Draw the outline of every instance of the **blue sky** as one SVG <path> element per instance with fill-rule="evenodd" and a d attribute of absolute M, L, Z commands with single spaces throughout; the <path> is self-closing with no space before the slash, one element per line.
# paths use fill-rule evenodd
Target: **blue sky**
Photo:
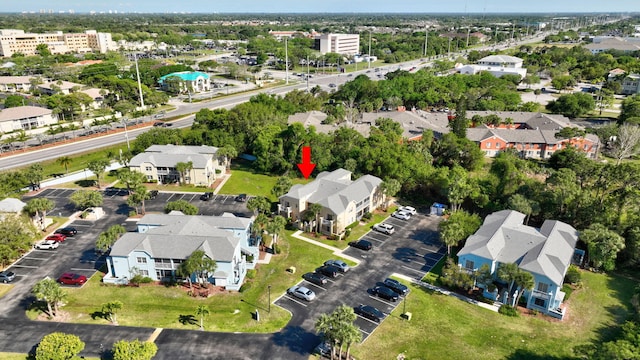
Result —
<path fill-rule="evenodd" d="M 460 13 L 533 12 L 640 12 L 640 0 L 541 0 L 535 1 L 513 0 L 345 0 L 181 0 L 130 0 L 126 1 L 86 0 L 29 0 L 25 1 L 7 0 L 0 0 L 0 12 L 38 11 L 42 9 L 52 10 L 55 12 L 73 10 L 79 12 L 116 10 L 120 12 L 193 12 L 205 13 L 222 12 L 250 13 L 263 12 L 272 13 L 295 12 L 374 12 L 427 13 L 450 12 Z"/>

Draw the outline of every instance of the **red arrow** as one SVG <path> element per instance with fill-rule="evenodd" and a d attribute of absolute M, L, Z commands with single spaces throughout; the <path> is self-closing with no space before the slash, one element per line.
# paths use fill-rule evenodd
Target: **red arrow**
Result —
<path fill-rule="evenodd" d="M 302 163 L 296 165 L 298 166 L 298 167 L 305 179 L 308 179 L 311 173 L 314 169 L 316 165 L 316 164 L 311 163 L 311 147 L 309 146 L 304 146 L 302 149 Z"/>

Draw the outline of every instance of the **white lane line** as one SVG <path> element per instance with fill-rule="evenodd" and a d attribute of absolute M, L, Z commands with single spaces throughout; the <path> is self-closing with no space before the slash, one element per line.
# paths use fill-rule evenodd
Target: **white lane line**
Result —
<path fill-rule="evenodd" d="M 309 306 L 308 305 L 301 302 L 291 296 L 287 295 L 288 296 L 284 296 L 288 299 L 296 303 L 305 307 Z"/>
<path fill-rule="evenodd" d="M 31 268 L 36 269 L 40 267 L 36 266 L 33 266 L 21 265 L 15 264 L 10 267 L 28 268 Z"/>
<path fill-rule="evenodd" d="M 91 271 L 95 272 L 96 271 L 95 269 L 83 268 L 72 268 L 69 270 L 78 271 Z"/>
<path fill-rule="evenodd" d="M 425 273 L 424 271 L 420 270 L 416 270 L 412 268 L 402 265 L 401 267 L 415 272 L 420 273 Z"/>
<path fill-rule="evenodd" d="M 396 307 L 396 303 L 392 303 L 388 302 L 381 298 L 377 296 L 369 295 L 370 298 L 378 301 L 394 308 Z"/>

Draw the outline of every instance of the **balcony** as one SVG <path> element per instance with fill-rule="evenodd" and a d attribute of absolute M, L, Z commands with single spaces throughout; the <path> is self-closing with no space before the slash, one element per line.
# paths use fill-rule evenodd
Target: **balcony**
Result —
<path fill-rule="evenodd" d="M 533 290 L 532 292 L 532 296 L 545 300 L 549 300 L 551 297 L 551 293 L 547 293 L 536 290 Z"/>

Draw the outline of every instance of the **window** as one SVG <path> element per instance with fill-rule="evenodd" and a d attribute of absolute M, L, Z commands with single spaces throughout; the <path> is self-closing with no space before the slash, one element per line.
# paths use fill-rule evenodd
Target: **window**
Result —
<path fill-rule="evenodd" d="M 152 179 L 153 181 L 153 176 L 151 175 L 147 175 L 147 180 L 151 181 Z"/>
<path fill-rule="evenodd" d="M 145 171 L 152 171 L 152 167 L 148 166 L 146 166 L 145 169 Z"/>
<path fill-rule="evenodd" d="M 466 260 L 465 263 L 465 268 L 471 270 L 475 269 L 474 262 L 470 260 Z"/>
<path fill-rule="evenodd" d="M 327 214 L 326 219 L 326 220 L 330 221 L 333 220 L 333 215 L 331 214 Z"/>
<path fill-rule="evenodd" d="M 549 284 L 545 283 L 539 282 L 537 288 L 537 290 L 541 292 L 548 293 Z"/>
<path fill-rule="evenodd" d="M 491 148 L 491 142 L 487 142 L 486 144 L 486 148 L 489 149 Z"/>
<path fill-rule="evenodd" d="M 543 307 L 543 308 L 546 307 L 546 301 L 543 299 L 538 298 L 534 297 L 534 303 L 536 306 Z"/>
<path fill-rule="evenodd" d="M 501 143 L 497 142 L 496 145 L 496 149 L 500 149 L 501 147 Z"/>
<path fill-rule="evenodd" d="M 139 273 L 140 271 L 140 275 L 148 277 L 149 275 L 149 274 L 148 270 L 140 270 Z"/>
<path fill-rule="evenodd" d="M 144 264 L 148 263 L 147 262 L 147 258 L 143 257 L 137 257 L 137 263 Z"/>

